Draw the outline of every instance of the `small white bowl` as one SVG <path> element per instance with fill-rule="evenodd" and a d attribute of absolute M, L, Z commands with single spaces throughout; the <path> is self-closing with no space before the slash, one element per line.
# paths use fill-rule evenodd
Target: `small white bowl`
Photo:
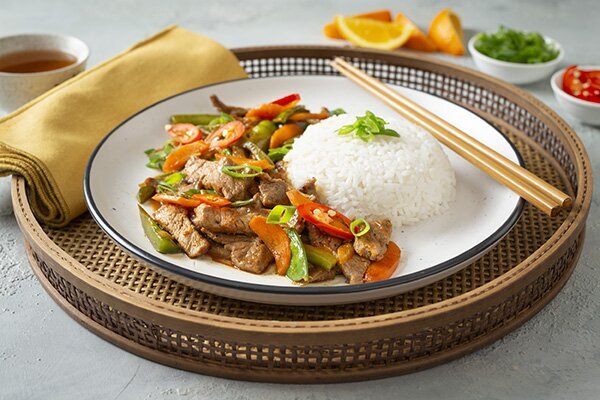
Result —
<path fill-rule="evenodd" d="M 24 34 L 2 37 L 0 39 L 0 57 L 14 52 L 48 50 L 57 51 L 69 54 L 75 58 L 75 62 L 65 67 L 41 72 L 23 73 L 16 73 L 0 72 L 0 110 L 11 112 L 62 82 L 83 71 L 90 53 L 89 49 L 83 41 L 74 37 L 65 35 L 36 33 L 37 34 Z"/>
<path fill-rule="evenodd" d="M 559 43 L 548 37 L 544 37 L 545 41 L 558 49 L 559 53 L 555 59 L 544 63 L 529 64 L 508 62 L 494 59 L 479 52 L 474 46 L 476 40 L 479 35 L 478 33 L 468 41 L 468 48 L 478 68 L 483 72 L 511 83 L 516 84 L 526 84 L 539 81 L 547 77 L 553 72 L 564 56 L 564 52 Z"/>
<path fill-rule="evenodd" d="M 566 70 L 566 68 L 555 73 L 551 78 L 550 83 L 556 99 L 560 106 L 573 116 L 585 123 L 592 125 L 600 125 L 600 103 L 596 103 L 579 99 L 565 92 L 562 87 L 563 76 Z M 580 66 L 581 69 L 588 70 L 595 70 L 600 69 L 600 66 Z"/>

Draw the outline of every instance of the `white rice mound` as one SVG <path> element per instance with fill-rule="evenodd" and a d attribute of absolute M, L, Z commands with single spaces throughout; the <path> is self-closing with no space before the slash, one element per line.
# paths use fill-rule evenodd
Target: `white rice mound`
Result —
<path fill-rule="evenodd" d="M 387 127 L 399 133 L 400 137 L 377 136 L 367 143 L 351 135 L 340 136 L 336 130 L 355 121 L 356 116 L 345 114 L 336 117 L 332 117 L 307 128 L 303 135 L 295 140 L 293 148 L 284 158 L 287 163 L 288 176 L 294 186 L 300 188 L 308 179 L 316 178 L 316 188 L 322 202 L 351 218 L 389 218 L 395 228 L 415 223 L 447 210 L 455 197 L 456 175 L 438 141 L 423 129 L 404 119 L 398 118 L 392 119 L 384 118 L 388 123 Z"/>

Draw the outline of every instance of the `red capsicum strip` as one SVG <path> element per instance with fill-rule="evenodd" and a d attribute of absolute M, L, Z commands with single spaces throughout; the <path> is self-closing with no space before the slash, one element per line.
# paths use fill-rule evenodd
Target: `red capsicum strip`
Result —
<path fill-rule="evenodd" d="M 283 106 L 287 105 L 293 102 L 298 102 L 301 98 L 299 94 L 295 93 L 294 93 L 281 98 L 276 100 L 271 103 L 276 104 Z"/>

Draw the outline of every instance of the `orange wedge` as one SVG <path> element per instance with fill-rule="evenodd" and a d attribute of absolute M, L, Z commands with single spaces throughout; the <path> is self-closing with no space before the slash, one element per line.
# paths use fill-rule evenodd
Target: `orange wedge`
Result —
<path fill-rule="evenodd" d="M 392 16 L 390 10 L 376 10 L 369 12 L 363 13 L 352 16 L 352 18 L 363 18 L 377 20 L 385 22 L 392 22 Z M 343 38 L 337 27 L 334 20 L 323 27 L 323 31 L 326 37 L 334 39 L 343 39 Z"/>
<path fill-rule="evenodd" d="M 428 37 L 408 18 L 402 13 L 398 13 L 396 16 L 395 21 L 396 22 L 406 26 L 411 26 L 413 30 L 411 35 L 403 47 L 410 48 L 416 50 L 427 52 L 433 52 L 437 50 L 435 43 Z"/>
<path fill-rule="evenodd" d="M 412 32 L 412 28 L 395 22 L 385 22 L 369 19 L 338 16 L 335 19 L 336 25 L 343 38 L 360 47 L 372 48 L 384 50 L 393 50 L 399 48 L 409 39 Z"/>
<path fill-rule="evenodd" d="M 438 13 L 434 18 L 430 26 L 428 34 L 430 39 L 434 42 L 438 49 L 449 54 L 459 56 L 465 54 L 465 49 L 463 43 L 463 32 L 460 20 L 460 17 L 451 10 L 447 8 Z"/>

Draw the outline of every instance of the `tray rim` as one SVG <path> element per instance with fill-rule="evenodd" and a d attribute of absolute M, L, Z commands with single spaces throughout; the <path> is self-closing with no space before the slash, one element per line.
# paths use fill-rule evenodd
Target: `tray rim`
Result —
<path fill-rule="evenodd" d="M 300 298 L 319 296 L 327 297 L 346 296 L 353 294 L 361 294 L 372 291 L 385 290 L 391 291 L 394 286 L 411 284 L 426 281 L 418 287 L 426 286 L 431 281 L 436 281 L 459 271 L 467 265 L 481 258 L 508 234 L 514 227 L 523 213 L 526 202 L 521 197 L 509 216 L 496 231 L 471 248 L 452 258 L 423 270 L 406 275 L 381 281 L 359 285 L 350 285 L 330 287 L 294 287 L 254 284 L 227 279 L 182 268 L 169 261 L 165 261 L 135 245 L 130 239 L 117 232 L 100 212 L 91 192 L 90 176 L 93 163 L 105 142 L 124 125 L 146 111 L 162 103 L 187 94 L 215 86 L 248 80 L 248 78 L 237 79 L 200 86 L 171 95 L 135 112 L 114 127 L 98 144 L 92 152 L 86 165 L 83 183 L 84 196 L 88 207 L 88 211 L 98 226 L 125 252 L 142 263 L 152 267 L 157 267 L 176 278 L 185 279 L 190 286 L 202 289 L 208 287 L 217 292 L 221 287 L 224 295 L 235 293 L 240 297 L 231 296 L 243 301 L 253 293 L 259 296 L 284 295 Z M 520 166 L 525 167 L 524 159 L 514 143 L 499 129 L 473 110 L 437 95 L 426 93 L 431 96 L 451 103 L 471 113 L 495 130 L 508 144 L 513 150 Z M 349 304 L 366 300 L 356 301 L 333 301 L 328 305 Z M 286 75 L 274 77 L 260 77 L 252 79 L 285 79 Z M 310 74 L 296 75 L 306 77 L 323 77 L 324 75 Z M 387 297 L 380 294 L 368 300 L 374 300 Z M 277 304 L 276 302 L 256 301 L 260 303 Z M 312 305 L 312 301 L 308 300 L 304 305 Z M 344 77 L 330 76 L 337 79 Z M 408 290 L 395 293 L 400 294 Z"/>
<path fill-rule="evenodd" d="M 542 298 L 531 307 L 528 313 L 522 313 L 501 327 L 468 342 L 445 351 L 414 360 L 410 363 L 376 367 L 368 370 L 345 370 L 339 373 L 331 372 L 325 375 L 323 370 L 318 374 L 300 369 L 293 371 L 285 370 L 277 371 L 277 382 L 273 381 L 273 376 L 268 371 L 259 369 L 248 369 L 236 366 L 224 366 L 220 363 L 199 362 L 181 357 L 175 357 L 171 354 L 162 352 L 137 343 L 118 334 L 97 323 L 77 309 L 62 296 L 58 292 L 47 279 L 38 266 L 30 248 L 25 249 L 34 273 L 51 298 L 58 304 L 60 308 L 82 326 L 103 339 L 127 351 L 144 358 L 164 365 L 198 373 L 225 378 L 248 381 L 275 383 L 292 383 L 296 384 L 315 383 L 331 383 L 350 382 L 391 377 L 421 370 L 448 362 L 482 348 L 492 343 L 521 326 L 553 300 L 567 282 L 579 259 L 583 246 L 579 246 L 572 263 L 556 285 Z M 580 234 L 585 236 L 585 230 Z"/>
<path fill-rule="evenodd" d="M 351 333 L 359 329 L 365 338 L 365 327 L 380 337 L 384 328 L 400 335 L 398 328 L 409 323 L 413 330 L 434 320 L 436 325 L 442 323 L 451 313 L 453 321 L 458 315 L 452 311 L 459 311 L 466 304 L 484 306 L 493 302 L 494 294 L 508 288 L 502 295 L 508 296 L 531 281 L 541 263 L 556 257 L 556 252 L 573 241 L 584 227 L 591 201 L 592 181 L 590 162 L 582 144 L 573 130 L 550 108 L 523 90 L 464 67 L 423 56 L 402 52 L 393 55 L 382 51 L 360 50 L 330 46 L 267 46 L 235 49 L 234 53 L 243 61 L 245 56 L 259 58 L 261 52 L 271 52 L 270 56 L 277 57 L 279 53 L 293 51 L 304 52 L 312 56 L 322 51 L 335 51 L 341 55 L 378 59 L 382 61 L 398 61 L 399 54 L 405 61 L 426 62 L 436 67 L 469 75 L 475 83 L 493 84 L 495 93 L 517 95 L 513 101 L 528 110 L 537 109 L 535 115 L 543 121 L 560 128 L 556 134 L 566 141 L 566 148 L 570 153 L 578 172 L 577 180 L 579 189 L 572 209 L 563 223 L 551 238 L 520 264 L 508 272 L 482 286 L 458 296 L 413 310 L 400 311 L 376 316 L 320 321 L 268 321 L 218 316 L 200 311 L 178 310 L 140 296 L 109 282 L 100 280 L 69 256 L 46 236 L 33 216 L 27 200 L 24 178 L 14 177 L 12 183 L 12 191 L 15 214 L 25 236 L 48 254 L 58 267 L 75 282 L 86 287 L 86 292 L 119 305 L 127 312 L 154 320 L 168 321 L 175 327 L 184 327 L 197 329 L 201 326 L 223 333 L 246 330 L 255 335 L 275 333 L 286 336 L 299 333 L 299 329 L 308 330 L 312 333 L 343 332 Z M 71 268 L 62 265 L 61 261 L 66 262 Z M 316 343 L 323 343 L 317 338 Z"/>

